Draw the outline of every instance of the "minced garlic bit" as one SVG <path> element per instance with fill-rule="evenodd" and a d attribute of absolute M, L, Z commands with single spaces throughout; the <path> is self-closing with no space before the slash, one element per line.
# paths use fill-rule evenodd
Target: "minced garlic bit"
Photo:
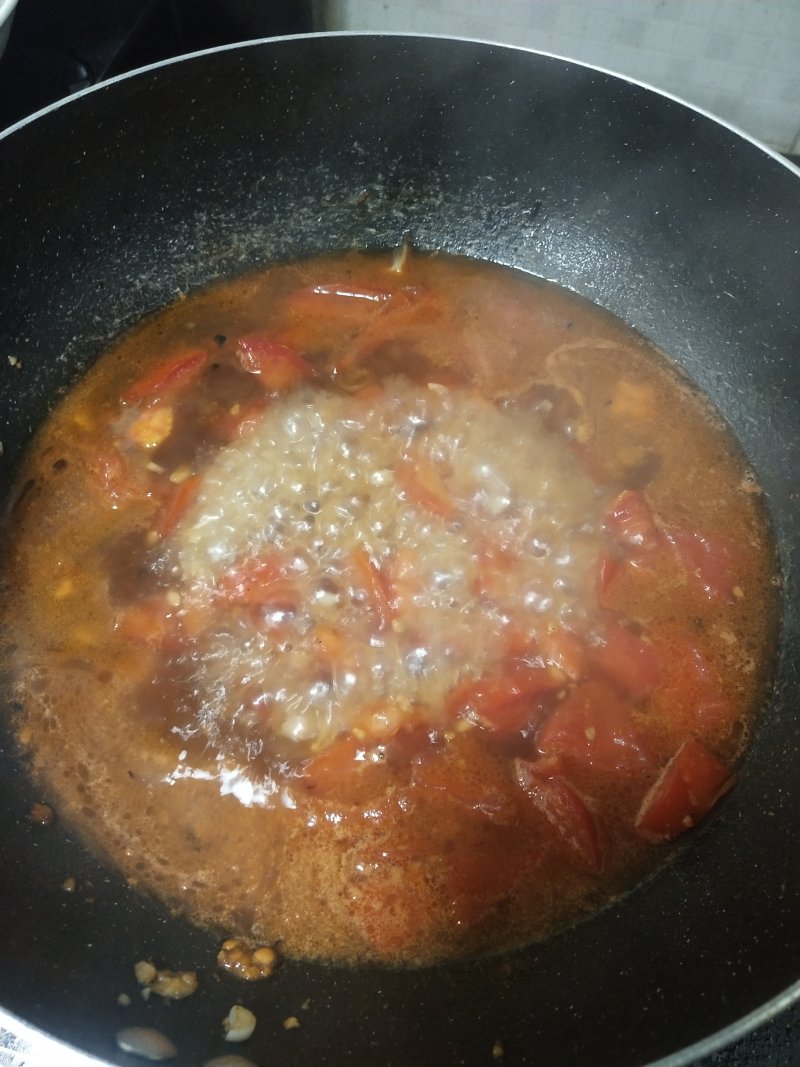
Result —
<path fill-rule="evenodd" d="M 183 999 L 193 994 L 198 989 L 198 980 L 196 972 L 192 971 L 175 972 L 168 970 L 159 970 L 149 961 L 140 961 L 135 964 L 134 971 L 137 981 L 144 987 L 143 994 L 152 992 L 166 999 L 173 1000 Z"/>
<path fill-rule="evenodd" d="M 117 1046 L 123 1051 L 156 1062 L 171 1059 L 177 1056 L 177 1049 L 171 1040 L 159 1031 L 146 1027 L 126 1027 L 117 1032 L 116 1037 Z"/>
<path fill-rule="evenodd" d="M 301 1024 L 299 1020 L 296 1016 L 290 1016 L 283 1021 L 283 1028 L 287 1030 L 299 1028 Z"/>
<path fill-rule="evenodd" d="M 492 1051 L 492 1055 L 493 1059 L 498 1060 L 504 1058 L 505 1052 L 504 1045 L 500 1040 L 496 1040 L 493 1046 Z"/>
<path fill-rule="evenodd" d="M 217 957 L 218 966 L 247 981 L 257 981 L 268 977 L 272 974 L 276 961 L 276 953 L 270 946 L 252 946 L 246 940 L 238 938 L 232 938 L 226 940 L 222 945 Z"/>
<path fill-rule="evenodd" d="M 183 464 L 175 468 L 171 473 L 168 480 L 173 484 L 180 484 L 192 477 L 193 471 L 191 467 L 185 464 Z"/>
<path fill-rule="evenodd" d="M 256 1023 L 256 1017 L 250 1010 L 240 1005 L 234 1005 L 227 1016 L 223 1021 L 223 1026 L 226 1032 L 224 1040 L 232 1042 L 239 1042 L 247 1040 L 253 1033 Z"/>
<path fill-rule="evenodd" d="M 147 410 L 134 421 L 129 430 L 131 439 L 143 449 L 153 449 L 163 442 L 172 431 L 174 419 L 173 409 L 168 406 L 161 406 Z"/>

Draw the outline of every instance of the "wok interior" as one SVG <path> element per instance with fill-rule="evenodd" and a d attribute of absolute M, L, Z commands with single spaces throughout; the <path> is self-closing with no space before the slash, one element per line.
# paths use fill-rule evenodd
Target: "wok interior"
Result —
<path fill-rule="evenodd" d="M 564 284 L 623 318 L 672 355 L 712 397 L 739 437 L 767 493 L 786 577 L 783 637 L 775 688 L 736 789 L 667 869 L 618 904 L 563 934 L 519 953 L 417 972 L 333 970 L 287 963 L 273 983 L 249 990 L 212 978 L 217 942 L 134 893 L 60 828 L 38 832 L 26 817 L 36 793 L 6 736 L 2 748 L 4 809 L 3 884 L 1 1002 L 22 1017 L 111 1059 L 116 1028 L 139 1020 L 172 1033 L 187 1064 L 221 1051 L 219 1021 L 236 998 L 253 1004 L 260 1024 L 246 1055 L 316 1063 L 419 1064 L 487 1060 L 497 1038 L 518 1063 L 643 1065 L 726 1027 L 788 987 L 800 974 L 796 940 L 798 799 L 796 787 L 797 585 L 790 563 L 797 541 L 800 302 L 791 241 L 800 228 L 796 176 L 756 147 L 679 104 L 592 70 L 524 52 L 445 40 L 322 36 L 222 50 L 123 80 L 43 116 L 0 142 L 6 163 L 0 182 L 0 285 L 9 298 L 1 319 L 2 377 L 2 493 L 6 497 L 20 450 L 57 395 L 126 325 L 198 285 L 269 261 L 345 247 L 392 247 L 403 240 L 509 264 Z M 132 990 L 132 963 L 150 957 L 207 974 L 201 993 L 177 1006 L 117 1007 L 116 996 Z M 280 1022 L 308 1000 L 301 1033 L 284 1032 Z M 67 876 L 75 876 L 80 892 L 64 894 Z"/>

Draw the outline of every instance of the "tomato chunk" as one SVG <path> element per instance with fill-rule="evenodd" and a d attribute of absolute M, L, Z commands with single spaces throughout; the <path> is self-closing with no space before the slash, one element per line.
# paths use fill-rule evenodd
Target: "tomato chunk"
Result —
<path fill-rule="evenodd" d="M 157 524 L 158 533 L 163 537 L 167 536 L 175 529 L 195 500 L 200 489 L 201 479 L 200 475 L 191 475 L 171 490 L 164 502 Z"/>
<path fill-rule="evenodd" d="M 314 373 L 312 365 L 289 346 L 259 335 L 249 335 L 237 339 L 237 356 L 243 368 L 250 373 L 257 375 L 261 383 L 268 392 L 278 393 L 287 391 L 301 382 L 312 377 Z"/>
<path fill-rule="evenodd" d="M 199 376 L 208 361 L 208 354 L 202 350 L 194 350 L 189 352 L 181 351 L 170 356 L 167 360 L 158 364 L 135 381 L 121 394 L 123 402 L 131 404 L 145 400 L 173 388 L 178 385 L 185 386 Z"/>
<path fill-rule="evenodd" d="M 230 601 L 256 608 L 262 612 L 293 613 L 299 609 L 300 597 L 296 584 L 287 572 L 283 562 L 278 555 L 268 555 L 257 558 L 250 558 L 224 575 L 219 584 L 219 592 Z"/>
<path fill-rule="evenodd" d="M 578 685 L 566 699 L 557 705 L 538 733 L 536 740 L 538 749 L 543 755 L 562 754 L 604 771 L 615 771 L 644 769 L 651 765 L 651 757 L 632 719 L 630 707 L 610 685 L 598 680 L 589 680 Z"/>
<path fill-rule="evenodd" d="M 683 743 L 644 798 L 636 819 L 635 828 L 640 836 L 655 842 L 671 839 L 692 827 L 705 816 L 723 794 L 732 786 L 734 778 L 730 768 L 693 737 Z"/>
<path fill-rule="evenodd" d="M 721 595 L 731 602 L 736 599 L 737 581 L 735 573 L 736 559 L 732 543 L 720 535 L 710 536 L 697 533 L 671 529 L 666 532 L 666 539 L 674 550 L 685 569 L 690 580 L 696 584 L 709 600 Z"/>
<path fill-rule="evenodd" d="M 384 630 L 389 627 L 395 613 L 393 608 L 387 575 L 366 545 L 360 543 L 353 552 L 351 557 L 354 570 L 356 584 L 366 592 L 369 605 L 378 622 L 379 629 Z"/>
<path fill-rule="evenodd" d="M 557 772 L 558 764 L 547 760 L 531 761 L 516 759 L 514 766 L 515 780 L 537 810 L 541 812 L 556 831 L 559 838 L 566 843 L 573 858 L 583 867 L 596 873 L 602 870 L 604 861 L 596 823 L 584 800 L 564 776 Z"/>
<path fill-rule="evenodd" d="M 466 679 L 454 687 L 445 701 L 445 714 L 450 719 L 467 716 L 476 716 L 482 725 L 499 732 L 512 732 L 522 730 L 541 717 L 542 712 L 538 704 L 544 696 L 559 688 L 561 681 L 549 669 L 518 663 L 508 665 L 505 671 L 484 675 L 475 679 Z"/>
<path fill-rule="evenodd" d="M 662 535 L 657 525 L 652 511 L 643 493 L 635 490 L 625 490 L 612 502 L 605 519 L 606 528 L 627 551 L 638 555 L 655 550 L 662 545 Z"/>
<path fill-rule="evenodd" d="M 603 644 L 590 647 L 589 656 L 593 666 L 626 695 L 636 700 L 651 692 L 658 685 L 662 672 L 661 655 L 655 646 L 621 625 L 613 624 L 607 628 Z"/>
<path fill-rule="evenodd" d="M 400 459 L 395 470 L 395 477 L 398 485 L 405 494 L 406 498 L 411 504 L 419 506 L 442 519 L 448 521 L 455 517 L 458 509 L 456 502 L 447 489 L 436 466 L 423 455 Z"/>

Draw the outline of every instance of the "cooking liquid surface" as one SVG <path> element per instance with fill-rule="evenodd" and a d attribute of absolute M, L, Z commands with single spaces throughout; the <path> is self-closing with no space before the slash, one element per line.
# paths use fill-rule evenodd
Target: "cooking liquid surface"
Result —
<path fill-rule="evenodd" d="M 15 640 L 5 659 L 22 707 L 18 732 L 59 811 L 140 885 L 219 931 L 279 943 L 288 954 L 349 962 L 426 963 L 541 937 L 602 905 L 664 860 L 671 840 L 700 820 L 728 788 L 763 688 L 776 614 L 772 553 L 755 480 L 708 407 L 649 345 L 617 320 L 558 288 L 500 268 L 446 256 L 346 254 L 272 269 L 186 299 L 124 338 L 59 406 L 30 453 L 9 525 L 4 621 Z"/>

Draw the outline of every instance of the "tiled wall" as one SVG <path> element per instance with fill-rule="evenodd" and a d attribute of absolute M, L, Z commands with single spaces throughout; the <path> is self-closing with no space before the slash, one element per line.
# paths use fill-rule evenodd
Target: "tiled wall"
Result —
<path fill-rule="evenodd" d="M 677 95 L 717 115 L 782 152 L 800 152 L 800 0 L 316 0 L 315 13 L 317 28 L 397 31 L 468 36 L 529 47 L 588 62 L 636 78 Z"/>

